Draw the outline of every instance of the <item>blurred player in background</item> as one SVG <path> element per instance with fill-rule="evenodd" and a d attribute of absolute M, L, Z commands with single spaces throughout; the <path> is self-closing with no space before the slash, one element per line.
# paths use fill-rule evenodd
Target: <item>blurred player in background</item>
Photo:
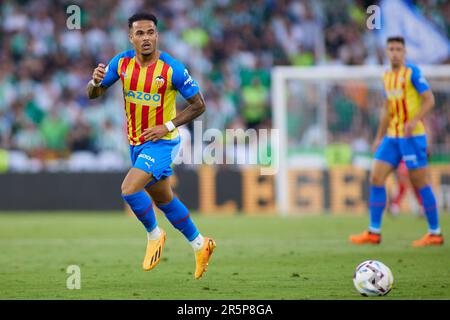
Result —
<path fill-rule="evenodd" d="M 416 207 L 415 214 L 422 218 L 425 214 L 422 200 L 420 196 L 419 190 L 413 187 L 410 177 L 408 169 L 404 160 L 402 160 L 397 168 L 396 172 L 396 176 L 398 187 L 398 189 L 395 194 L 390 201 L 389 211 L 392 215 L 396 216 L 399 212 L 401 203 L 404 197 L 407 193 L 408 189 L 412 189 L 414 196 L 416 204 L 415 209 Z M 429 161 L 431 157 L 430 148 L 432 141 L 431 137 L 431 133 L 429 130 L 427 133 L 427 157 Z M 422 121 L 426 129 L 427 128 L 426 121 Z"/>
<path fill-rule="evenodd" d="M 398 189 L 395 195 L 390 202 L 390 206 L 389 211 L 394 216 L 398 215 L 400 208 L 401 203 L 409 188 L 412 188 L 418 205 L 418 214 L 423 216 L 423 204 L 418 190 L 412 186 L 411 179 L 410 180 L 408 169 L 406 165 L 405 161 L 402 160 L 398 166 L 396 172 L 396 176 L 398 187 Z"/>
<path fill-rule="evenodd" d="M 384 92 L 386 100 L 373 148 L 375 152 L 372 171 L 369 201 L 370 219 L 369 229 L 361 234 L 350 236 L 350 241 L 355 244 L 379 244 L 381 240 L 381 225 L 382 215 L 386 205 L 386 192 L 385 183 L 388 176 L 399 164 L 401 160 L 405 161 L 413 187 L 417 189 L 422 200 L 429 229 L 427 234 L 420 239 L 413 242 L 413 247 L 418 247 L 443 244 L 444 239 L 440 229 L 436 199 L 428 181 L 427 170 L 428 165 L 427 152 L 427 139 L 423 119 L 434 107 L 434 96 L 428 84 L 416 66 L 409 64 L 405 64 L 405 43 L 403 37 L 392 37 L 387 39 L 387 53 L 392 69 L 384 73 Z"/>
<path fill-rule="evenodd" d="M 192 121 L 205 111 L 205 103 L 197 83 L 192 79 L 184 65 L 165 52 L 159 51 L 157 47 L 158 42 L 157 19 L 154 15 L 146 13 L 138 13 L 129 18 L 129 39 L 134 49 L 116 55 L 107 66 L 99 64 L 93 72 L 93 76 L 87 87 L 87 92 L 90 99 L 96 98 L 105 93 L 107 89 L 120 78 L 122 82 L 132 165 L 121 186 L 122 196 L 147 230 L 148 241 L 142 269 L 149 271 L 159 263 L 166 237 L 165 231 L 158 227 L 152 203 L 152 198 L 158 208 L 162 210 L 173 226 L 183 233 L 194 249 L 196 261 L 195 278 L 199 279 L 206 269 L 210 257 L 216 245 L 214 240 L 201 235 L 194 224 L 186 207 L 173 194 L 168 177 L 172 175 L 171 164 L 179 149 L 180 139 L 177 127 Z M 177 115 L 175 98 L 178 91 L 191 104 Z"/>

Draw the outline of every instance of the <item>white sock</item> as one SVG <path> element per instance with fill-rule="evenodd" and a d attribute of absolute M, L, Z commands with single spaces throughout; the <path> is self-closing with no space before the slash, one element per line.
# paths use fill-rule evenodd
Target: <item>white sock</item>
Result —
<path fill-rule="evenodd" d="M 374 228 L 370 227 L 368 228 L 369 232 L 376 234 L 381 234 L 381 229 L 379 228 Z"/>
<path fill-rule="evenodd" d="M 194 240 L 190 241 L 191 246 L 193 247 L 194 251 L 197 251 L 203 248 L 204 244 L 204 238 L 200 233 Z"/>
<path fill-rule="evenodd" d="M 147 233 L 148 240 L 158 240 L 161 236 L 161 231 L 157 225 L 152 231 L 148 232 Z"/>
<path fill-rule="evenodd" d="M 440 228 L 433 230 L 429 229 L 429 233 L 430 233 L 434 235 L 440 235 L 441 233 L 441 232 Z"/>

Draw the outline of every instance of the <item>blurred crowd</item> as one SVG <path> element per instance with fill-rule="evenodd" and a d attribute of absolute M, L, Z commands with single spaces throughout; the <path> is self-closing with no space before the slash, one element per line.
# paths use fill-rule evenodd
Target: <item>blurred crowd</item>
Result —
<path fill-rule="evenodd" d="M 129 48 L 127 18 L 136 12 L 145 11 L 154 13 L 159 18 L 160 47 L 185 63 L 193 76 L 199 83 L 207 103 L 207 110 L 203 117 L 203 128 L 271 128 L 270 87 L 270 72 L 273 65 L 364 64 L 377 64 L 382 62 L 382 52 L 376 45 L 373 33 L 367 31 L 365 9 L 374 1 L 340 0 L 333 1 L 289 0 L 167 0 L 163 1 L 125 0 L 69 1 L 63 0 L 1 1 L 0 12 L 0 149 L 12 150 L 15 166 L 28 156 L 34 159 L 33 165 L 38 171 L 44 167 L 57 170 L 63 160 L 72 159 L 73 168 L 77 169 L 84 164 L 101 163 L 104 169 L 122 168 L 128 165 L 128 158 L 121 85 L 116 85 L 102 98 L 90 101 L 86 97 L 85 88 L 97 63 L 107 63 L 116 54 Z M 430 20 L 450 36 L 450 1 L 423 0 L 415 2 Z M 66 7 L 76 3 L 81 9 L 81 30 L 68 30 Z M 186 104 L 180 99 L 178 106 L 182 109 Z"/>

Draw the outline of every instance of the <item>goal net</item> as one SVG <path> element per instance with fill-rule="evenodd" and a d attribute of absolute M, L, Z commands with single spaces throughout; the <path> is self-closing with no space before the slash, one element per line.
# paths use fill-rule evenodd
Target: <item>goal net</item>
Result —
<path fill-rule="evenodd" d="M 367 212 L 368 183 L 370 167 L 372 162 L 371 145 L 375 135 L 379 121 L 380 109 L 383 105 L 382 84 L 382 76 L 385 66 L 336 66 L 290 67 L 280 66 L 272 69 L 272 99 L 273 127 L 279 130 L 279 169 L 276 179 L 276 196 L 278 209 L 281 214 L 321 213 L 325 212 L 355 214 Z M 448 211 L 450 204 L 450 65 L 438 65 L 434 66 L 418 66 L 430 84 L 436 99 L 436 106 L 425 122 L 430 139 L 431 162 L 430 169 L 430 178 L 441 208 Z M 395 194 L 396 180 L 393 175 L 388 181 L 388 194 Z M 403 211 L 410 212 L 415 211 L 408 195 L 402 206 Z"/>

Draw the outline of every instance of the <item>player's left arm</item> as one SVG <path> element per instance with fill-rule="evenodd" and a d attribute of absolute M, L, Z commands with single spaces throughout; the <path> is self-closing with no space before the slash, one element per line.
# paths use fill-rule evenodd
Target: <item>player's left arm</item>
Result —
<path fill-rule="evenodd" d="M 189 103 L 188 107 L 182 110 L 171 122 L 173 123 L 174 127 L 178 127 L 185 124 L 190 122 L 199 116 L 204 112 L 206 107 L 204 99 L 202 94 L 199 92 L 190 98 L 186 99 Z M 165 124 L 159 125 L 147 129 L 142 133 L 146 141 L 150 140 L 154 142 L 158 140 L 169 132 L 169 127 Z"/>
<path fill-rule="evenodd" d="M 206 108 L 204 98 L 200 91 L 192 97 L 187 99 L 189 103 L 188 107 L 182 110 L 172 121 L 175 127 L 179 127 L 180 126 L 188 123 L 192 121 L 196 118 L 203 114 Z"/>
<path fill-rule="evenodd" d="M 413 72 L 411 78 L 411 80 L 415 88 L 422 98 L 422 102 L 420 110 L 415 117 L 409 120 L 405 125 L 405 135 L 410 136 L 417 125 L 419 121 L 423 120 L 428 113 L 434 108 L 435 104 L 435 100 L 434 95 L 426 80 L 421 74 L 419 69 L 413 66 Z"/>

